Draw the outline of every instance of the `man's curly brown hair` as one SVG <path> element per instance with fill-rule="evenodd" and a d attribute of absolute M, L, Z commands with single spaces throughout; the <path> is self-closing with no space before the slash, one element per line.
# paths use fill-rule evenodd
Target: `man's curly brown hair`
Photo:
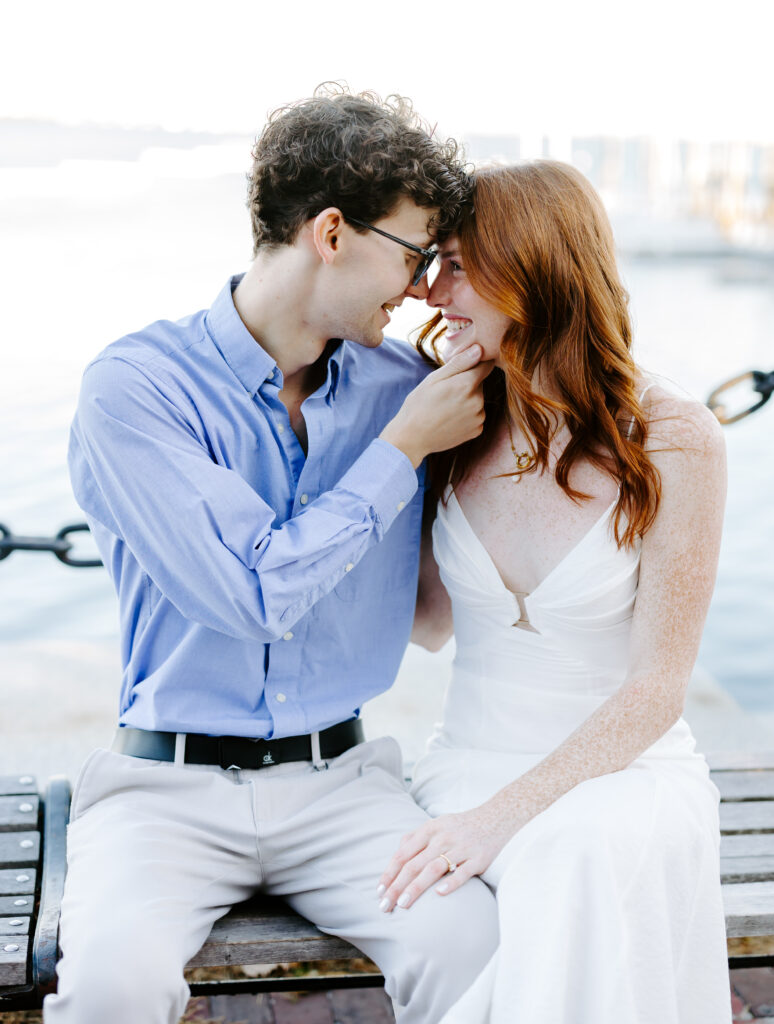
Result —
<path fill-rule="evenodd" d="M 453 140 L 439 141 L 414 111 L 409 99 L 392 94 L 383 100 L 373 92 L 354 94 L 338 83 L 324 83 L 311 98 L 274 110 L 253 149 L 253 164 L 248 179 L 248 200 L 254 240 L 254 256 L 260 248 L 291 244 L 303 224 L 327 207 L 337 207 L 343 214 L 371 223 L 390 214 L 399 200 L 405 196 L 424 208 L 439 208 L 429 227 L 439 241 L 453 230 L 471 194 L 470 180 L 461 158 L 460 146 Z"/>

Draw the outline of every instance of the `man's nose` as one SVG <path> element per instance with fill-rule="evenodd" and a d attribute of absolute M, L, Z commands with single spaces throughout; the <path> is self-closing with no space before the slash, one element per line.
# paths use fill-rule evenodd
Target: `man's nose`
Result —
<path fill-rule="evenodd" d="M 405 293 L 407 296 L 426 301 L 429 293 L 429 288 L 426 273 L 416 285 L 409 283 Z"/>

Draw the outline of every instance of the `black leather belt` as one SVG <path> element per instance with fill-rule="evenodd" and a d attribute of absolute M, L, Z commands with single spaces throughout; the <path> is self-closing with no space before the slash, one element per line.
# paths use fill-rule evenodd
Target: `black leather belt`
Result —
<path fill-rule="evenodd" d="M 301 735 L 269 740 L 230 736 L 221 737 L 190 733 L 185 736 L 185 762 L 193 764 L 218 765 L 223 769 L 236 768 L 254 770 L 286 762 L 313 760 L 311 735 Z M 147 759 L 167 761 L 175 761 L 176 733 L 161 732 L 122 727 L 117 732 L 112 748 L 116 752 Z M 357 718 L 320 731 L 320 756 L 324 759 L 334 758 L 364 740 L 362 722 Z"/>

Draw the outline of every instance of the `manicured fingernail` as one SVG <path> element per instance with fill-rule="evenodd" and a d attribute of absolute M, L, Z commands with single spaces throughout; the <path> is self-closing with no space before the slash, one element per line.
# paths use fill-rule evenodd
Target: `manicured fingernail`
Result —
<path fill-rule="evenodd" d="M 410 900 L 410 895 L 405 891 L 397 900 L 397 905 L 403 908 L 407 906 Z"/>
<path fill-rule="evenodd" d="M 383 894 L 386 890 L 386 886 L 383 884 L 379 884 L 376 891 L 377 897 L 379 897 L 383 895 Z"/>
<path fill-rule="evenodd" d="M 437 886 L 436 891 L 442 894 L 447 892 L 449 888 L 449 884 L 444 882 Z"/>
<path fill-rule="evenodd" d="M 384 912 L 388 911 L 390 907 L 390 900 L 386 897 L 379 903 L 379 909 Z"/>

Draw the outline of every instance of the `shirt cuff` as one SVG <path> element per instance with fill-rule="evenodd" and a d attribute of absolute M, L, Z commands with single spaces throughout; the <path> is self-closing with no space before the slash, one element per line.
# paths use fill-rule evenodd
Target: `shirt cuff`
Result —
<path fill-rule="evenodd" d="M 371 503 L 375 514 L 384 531 L 388 530 L 401 511 L 412 499 L 418 488 L 418 479 L 412 463 L 404 453 L 388 442 L 377 437 L 365 450 L 339 482 L 339 486 L 364 497 Z"/>

